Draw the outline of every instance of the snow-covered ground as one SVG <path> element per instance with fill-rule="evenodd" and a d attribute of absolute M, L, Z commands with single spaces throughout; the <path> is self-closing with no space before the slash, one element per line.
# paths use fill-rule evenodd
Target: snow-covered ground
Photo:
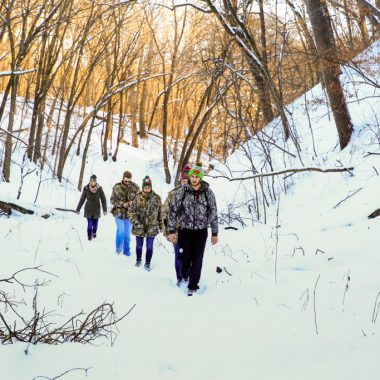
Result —
<path fill-rule="evenodd" d="M 293 143 L 282 141 L 281 126 L 274 123 L 265 130 L 283 150 L 270 145 L 274 171 L 286 168 L 317 167 L 323 168 L 354 167 L 353 173 L 303 173 L 292 176 L 293 185 L 280 195 L 267 211 L 267 223 L 245 219 L 247 226 L 236 231 L 220 226 L 220 240 L 217 246 L 207 245 L 199 295 L 187 298 L 186 291 L 175 286 L 174 256 L 172 246 L 161 236 L 156 238 L 151 273 L 134 267 L 134 257 L 116 256 L 114 246 L 115 224 L 110 214 L 101 218 L 97 240 L 88 242 L 86 238 L 86 222 L 83 216 L 57 211 L 54 207 L 75 208 L 80 196 L 76 188 L 81 161 L 74 156 L 67 165 L 63 184 L 49 180 L 46 172 L 34 205 L 39 179 L 38 172 L 25 177 L 20 200 L 16 200 L 20 174 L 16 164 L 12 169 L 12 183 L 0 183 L 0 198 L 35 209 L 35 215 L 27 216 L 15 213 L 10 218 L 0 217 L 0 279 L 6 279 L 19 270 L 38 266 L 46 272 L 26 271 L 18 274 L 17 279 L 32 286 L 37 279 L 51 282 L 38 288 L 37 309 L 50 313 L 49 322 L 59 324 L 81 311 L 88 313 L 105 301 L 113 304 L 118 317 L 132 310 L 118 325 L 117 337 L 112 346 L 107 339 L 98 339 L 91 345 L 69 343 L 57 345 L 17 343 L 0 346 L 1 379 L 52 379 L 62 374 L 62 379 L 188 379 L 335 380 L 380 379 L 379 355 L 380 257 L 378 245 L 380 218 L 368 219 L 369 214 L 380 207 L 380 156 L 366 153 L 380 153 L 379 101 L 380 89 L 360 83 L 360 77 L 351 70 L 346 70 L 343 78 L 347 92 L 352 94 L 349 107 L 356 131 L 349 146 L 340 153 L 332 116 L 323 101 L 323 92 L 319 85 L 289 107 L 293 127 L 300 139 L 301 151 L 298 155 Z M 160 143 L 152 137 L 139 149 L 123 145 L 117 162 L 104 162 L 99 152 L 99 142 L 95 140 L 89 154 L 85 179 L 95 172 L 109 199 L 113 185 L 120 180 L 124 170 L 129 169 L 139 186 L 146 173 L 152 177 L 154 190 L 164 198 L 171 187 L 164 183 Z M 212 177 L 224 172 L 236 176 L 251 165 L 243 149 L 229 156 L 227 166 L 219 163 L 207 179 L 216 193 L 219 209 L 225 213 L 229 203 L 243 203 L 254 196 L 253 181 L 234 182 Z M 26 303 L 18 306 L 18 312 L 26 319 L 31 318 L 34 290 L 2 281 L 0 291 Z M 264 159 L 256 140 L 251 140 L 244 148 L 253 152 L 255 166 L 261 168 Z M 379 64 L 373 63 L 370 77 L 380 83 Z M 12 323 L 13 314 L 0 303 L 0 313 Z M 367 56 L 375 61 L 378 56 L 378 43 Z M 249 214 L 243 206 L 240 214 L 246 219 Z M 47 220 L 40 216 L 46 213 L 53 214 Z M 216 266 L 223 268 L 222 274 L 216 272 Z M 309 119 L 314 133 L 310 134 Z"/>

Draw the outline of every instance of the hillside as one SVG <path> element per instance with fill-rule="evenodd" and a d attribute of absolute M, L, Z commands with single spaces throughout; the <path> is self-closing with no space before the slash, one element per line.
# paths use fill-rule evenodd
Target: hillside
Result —
<path fill-rule="evenodd" d="M 380 180 L 379 87 L 365 82 L 355 69 L 346 68 L 342 76 L 346 91 L 352 96 L 349 106 L 355 129 L 351 144 L 343 151 L 339 151 L 337 135 L 322 89 L 318 86 L 293 103 L 288 109 L 299 150 L 292 140 L 284 141 L 280 125 L 275 121 L 230 157 L 225 164 L 213 162 L 215 169 L 205 178 L 216 192 L 220 214 L 234 216 L 229 223 L 220 225 L 220 243 L 215 247 L 207 244 L 200 294 L 191 298 L 175 286 L 174 258 L 171 245 L 162 237 L 156 238 L 151 273 L 133 267 L 135 257 L 116 257 L 114 250 L 115 224 L 111 215 L 101 218 L 98 238 L 90 243 L 85 237 L 85 218 L 71 213 L 57 211 L 54 207 L 75 208 L 81 194 L 75 189 L 81 160 L 73 155 L 65 173 L 67 180 L 60 184 L 54 180 L 49 172 L 31 174 L 25 177 L 20 200 L 16 200 L 19 178 L 14 162 L 12 183 L 0 185 L 0 199 L 19 203 L 36 211 L 35 215 L 27 216 L 15 213 L 9 218 L 0 217 L 1 259 L 0 280 L 9 278 L 20 269 L 38 267 L 44 271 L 28 270 L 15 277 L 28 287 L 23 288 L 14 280 L 0 283 L 2 291 L 23 302 L 17 305 L 17 313 L 27 320 L 32 317 L 35 281 L 48 283 L 39 287 L 35 306 L 52 325 L 56 326 L 83 310 L 87 314 L 104 302 L 111 302 L 118 317 L 132 310 L 118 325 L 111 338 L 101 337 L 90 344 L 70 343 L 57 345 L 18 343 L 0 346 L 2 362 L 2 378 L 15 380 L 48 378 L 79 379 L 210 379 L 357 380 L 365 371 L 367 380 L 379 379 L 378 353 L 380 349 L 378 312 L 380 307 L 379 267 L 380 259 L 376 242 L 379 236 L 380 218 L 368 219 L 368 215 L 380 206 L 379 196 Z M 138 185 L 146 174 L 152 175 L 154 189 L 164 198 L 171 186 L 164 184 L 160 140 L 148 139 L 137 149 L 123 145 L 118 162 L 103 162 L 96 139 L 89 153 L 85 179 L 95 172 L 109 199 L 113 184 L 120 180 L 123 170 L 130 169 Z M 303 167 L 328 169 L 347 167 L 351 171 L 330 173 L 310 172 L 295 173 L 286 179 L 277 175 L 262 184 L 271 191 L 255 191 L 254 180 L 232 181 L 216 177 L 223 175 L 234 178 L 252 176 L 256 169 L 259 174 Z M 379 43 L 359 57 L 366 64 L 362 68 L 376 84 L 380 82 Z M 0 312 L 9 322 L 24 323 L 11 309 L 1 303 Z M 255 210 L 256 199 L 263 205 L 263 194 L 268 197 L 268 206 Z M 46 212 L 53 214 L 49 219 L 39 217 Z M 217 266 L 224 269 L 219 275 L 216 271 Z M 21 150 L 18 154 L 20 165 L 23 154 Z M 33 204 L 39 183 L 37 202 Z M 224 229 L 228 224 L 238 229 Z"/>

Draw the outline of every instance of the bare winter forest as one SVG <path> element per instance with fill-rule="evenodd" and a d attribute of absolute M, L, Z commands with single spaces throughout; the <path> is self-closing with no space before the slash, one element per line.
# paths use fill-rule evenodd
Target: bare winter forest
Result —
<path fill-rule="evenodd" d="M 380 0 L 224 0 L 164 1 L 30 0 L 5 0 L 0 3 L 0 161 L 3 181 L 9 182 L 13 152 L 18 146 L 25 151 L 24 159 L 32 161 L 42 168 L 48 168 L 61 182 L 66 161 L 71 150 L 83 158 L 79 189 L 82 185 L 87 150 L 94 129 L 102 128 L 101 150 L 104 160 L 117 160 L 119 144 L 131 144 L 137 147 L 141 140 L 152 134 L 162 137 L 162 154 L 167 184 L 179 173 L 168 166 L 168 157 L 172 156 L 177 167 L 203 153 L 222 160 L 232 153 L 238 146 L 275 118 L 279 117 L 285 138 L 298 141 L 290 125 L 286 105 L 322 81 L 334 118 L 341 149 L 347 145 L 351 137 L 352 127 L 344 93 L 339 82 L 340 65 L 347 64 L 380 35 Z M 22 122 L 25 112 L 32 112 L 31 124 Z M 124 133 L 126 126 L 132 130 L 131 142 L 126 140 Z M 21 127 L 16 127 L 15 117 L 21 119 Z"/>

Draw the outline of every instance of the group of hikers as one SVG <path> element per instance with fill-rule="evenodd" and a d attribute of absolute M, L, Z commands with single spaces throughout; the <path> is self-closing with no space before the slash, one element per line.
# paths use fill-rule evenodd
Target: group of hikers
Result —
<path fill-rule="evenodd" d="M 136 238 L 136 268 L 141 266 L 144 241 L 146 245 L 146 250 L 144 268 L 150 272 L 153 253 L 153 245 L 155 237 L 161 232 L 174 245 L 177 286 L 188 282 L 188 295 L 192 296 L 199 288 L 198 284 L 200 280 L 204 253 L 208 234 L 208 227 L 211 226 L 211 244 L 215 245 L 218 241 L 218 225 L 217 208 L 215 196 L 208 183 L 203 180 L 204 172 L 201 164 L 197 163 L 192 166 L 187 164 L 181 169 L 180 184 L 170 191 L 163 205 L 160 196 L 153 191 L 151 177 L 145 176 L 143 180 L 141 190 L 137 184 L 132 181 L 132 175 L 131 171 L 125 171 L 121 182 L 114 184 L 110 201 L 113 206 L 111 212 L 114 217 L 116 225 L 116 254 L 131 255 L 130 246 L 131 232 Z M 76 210 L 78 215 L 84 203 L 84 215 L 87 219 L 87 235 L 89 240 L 96 238 L 98 223 L 101 214 L 100 203 L 105 216 L 107 212 L 107 201 L 102 187 L 98 184 L 96 175 L 92 175 L 89 182 L 84 188 Z"/>

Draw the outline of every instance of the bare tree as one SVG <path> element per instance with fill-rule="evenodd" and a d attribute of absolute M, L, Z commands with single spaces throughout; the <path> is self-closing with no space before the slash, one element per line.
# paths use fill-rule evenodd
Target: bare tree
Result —
<path fill-rule="evenodd" d="M 335 122 L 338 132 L 341 150 L 345 148 L 349 142 L 353 131 L 352 123 L 341 84 L 339 79 L 340 71 L 340 67 L 337 62 L 335 42 L 331 25 L 331 21 L 328 10 L 327 5 L 325 0 L 305 0 L 309 16 L 312 26 L 314 36 L 319 55 L 322 60 L 324 81 L 330 104 L 334 117 Z"/>

